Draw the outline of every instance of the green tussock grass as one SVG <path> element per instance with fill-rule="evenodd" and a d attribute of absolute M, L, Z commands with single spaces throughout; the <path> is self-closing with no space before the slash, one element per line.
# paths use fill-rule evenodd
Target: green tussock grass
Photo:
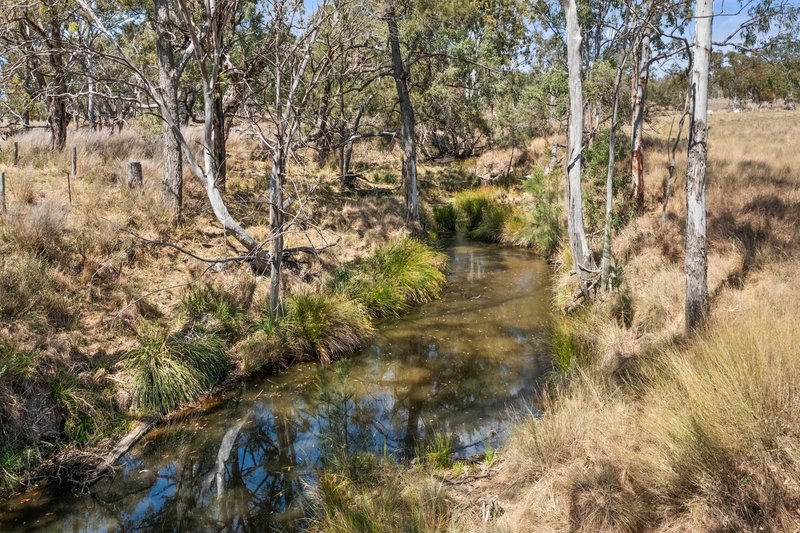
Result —
<path fill-rule="evenodd" d="M 444 488 L 440 482 L 428 477 L 418 478 L 393 465 L 383 464 L 374 466 L 368 474 L 362 474 L 357 480 L 338 473 L 325 473 L 320 479 L 314 491 L 316 515 L 309 527 L 309 531 L 335 533 L 436 532 L 447 531 L 450 521 L 450 512 Z"/>
<path fill-rule="evenodd" d="M 134 376 L 133 383 L 134 410 L 144 410 L 163 414 L 194 400 L 225 377 L 230 369 L 230 360 L 219 339 L 208 333 L 195 334 L 189 337 L 174 336 L 150 329 L 139 336 L 139 344 L 127 353 L 125 359 Z"/>
<path fill-rule="evenodd" d="M 181 303 L 182 310 L 190 320 L 196 323 L 201 321 L 203 329 L 219 336 L 228 341 L 235 341 L 243 336 L 244 332 L 248 326 L 247 310 L 237 304 L 232 297 L 210 284 L 203 284 L 190 289 Z"/>
<path fill-rule="evenodd" d="M 355 351 L 373 330 L 372 324 L 368 313 L 359 303 L 333 293 L 324 292 L 320 293 L 308 293 L 289 296 L 285 303 L 285 315 L 281 323 L 284 337 L 291 343 L 292 349 L 300 355 L 311 355 L 326 363 Z"/>
<path fill-rule="evenodd" d="M 405 237 L 379 248 L 374 254 L 355 266 L 341 269 L 337 273 L 337 283 L 336 290 L 364 306 L 375 316 L 397 315 L 413 305 L 428 302 L 438 297 L 446 284 L 445 268 L 447 260 L 446 255 L 413 238 Z"/>

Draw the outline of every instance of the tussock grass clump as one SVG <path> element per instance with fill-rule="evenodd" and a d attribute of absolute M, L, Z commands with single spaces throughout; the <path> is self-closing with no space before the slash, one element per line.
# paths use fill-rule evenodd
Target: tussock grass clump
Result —
<path fill-rule="evenodd" d="M 336 294 L 323 292 L 293 295 L 287 298 L 285 315 L 280 324 L 284 336 L 289 342 L 293 351 L 298 355 L 313 355 L 326 364 L 339 357 L 350 354 L 358 348 L 373 329 L 368 313 L 360 304 Z"/>
<path fill-rule="evenodd" d="M 74 310 L 56 269 L 39 257 L 28 254 L 23 255 L 7 257 L 3 262 L 0 274 L 0 319 L 5 321 L 24 320 L 37 330 L 42 330 L 45 326 L 66 327 L 74 321 Z"/>
<path fill-rule="evenodd" d="M 468 231 L 472 231 L 480 225 L 484 218 L 485 214 L 499 203 L 499 191 L 492 187 L 478 187 L 480 188 L 470 189 L 456 193 L 453 198 L 453 204 L 458 215 L 458 221 L 460 225 Z"/>
<path fill-rule="evenodd" d="M 438 232 L 448 234 L 452 233 L 456 231 L 457 217 L 457 213 L 455 208 L 452 204 L 449 203 L 437 206 L 434 206 L 432 210 L 436 229 Z"/>
<path fill-rule="evenodd" d="M 402 473 L 391 465 L 375 466 L 367 480 L 354 480 L 339 473 L 327 473 L 322 476 L 315 490 L 314 496 L 317 506 L 317 517 L 310 525 L 310 531 L 342 533 L 429 532 L 449 531 L 450 513 L 443 485 L 432 478 L 419 479 Z"/>
<path fill-rule="evenodd" d="M 668 351 L 662 367 L 654 367 L 652 374 L 652 390 L 646 399 L 640 422 L 648 451 L 641 458 L 647 478 L 651 480 L 649 497 L 664 506 L 691 510 L 693 502 L 702 502 L 706 512 L 712 512 L 725 519 L 733 529 L 747 529 L 759 525 L 771 530 L 790 530 L 798 527 L 800 520 L 793 510 L 800 499 L 800 431 L 800 361 L 797 356 L 795 339 L 800 338 L 800 321 L 797 316 L 779 318 L 771 311 L 750 316 L 746 324 L 720 324 L 687 352 Z"/>
<path fill-rule="evenodd" d="M 367 308 L 374 316 L 397 315 L 415 304 L 425 303 L 439 296 L 447 282 L 444 270 L 447 259 L 446 255 L 415 239 L 409 237 L 405 237 L 379 248 L 373 255 L 354 267 L 341 269 L 337 274 L 337 290 Z"/>
<path fill-rule="evenodd" d="M 0 233 L 2 240 L 10 244 L 18 251 L 24 253 L 30 253 L 50 260 L 59 259 L 65 252 L 64 238 L 66 229 L 67 208 L 64 204 L 49 198 L 31 205 L 19 204 L 13 204 L 10 210 L 2 218 L 2 229 Z"/>
<path fill-rule="evenodd" d="M 182 337 L 171 335 L 148 328 L 138 338 L 139 344 L 126 354 L 127 365 L 134 374 L 133 385 L 133 409 L 156 412 L 162 414 L 195 400 L 204 392 L 223 379 L 230 369 L 230 360 L 221 343 L 215 336 L 207 333 Z"/>
<path fill-rule="evenodd" d="M 224 292 L 210 284 L 204 284 L 190 288 L 181 304 L 182 309 L 191 321 L 202 323 L 202 327 L 207 331 L 215 334 L 229 341 L 235 341 L 243 335 L 248 323 L 247 310 L 239 305 L 231 294 Z"/>

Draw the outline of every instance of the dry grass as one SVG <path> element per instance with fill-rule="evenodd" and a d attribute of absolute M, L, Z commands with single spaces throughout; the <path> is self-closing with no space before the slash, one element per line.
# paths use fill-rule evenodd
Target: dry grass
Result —
<path fill-rule="evenodd" d="M 711 121 L 709 189 L 709 281 L 713 309 L 706 331 L 694 339 L 683 338 L 682 175 L 685 156 L 680 164 L 665 228 L 660 225 L 660 183 L 666 172 L 658 162 L 664 141 L 652 139 L 648 160 L 649 210 L 615 236 L 614 253 L 625 272 L 622 287 L 628 292 L 634 317 L 628 327 L 615 318 L 620 292 L 607 294 L 586 311 L 567 319 L 568 329 L 578 345 L 590 347 L 591 358 L 578 360 L 559 386 L 554 386 L 542 404 L 542 417 L 523 416 L 507 446 L 496 479 L 487 490 L 500 491 L 505 513 L 490 526 L 499 531 L 793 531 L 800 528 L 800 370 L 795 347 L 800 334 L 800 292 L 792 274 L 800 267 L 798 203 L 800 199 L 800 129 L 794 113 L 762 112 L 741 115 L 716 112 Z M 571 286 L 568 258 L 564 257 L 555 289 L 562 303 Z M 474 523 L 467 529 L 484 530 L 487 526 Z"/>

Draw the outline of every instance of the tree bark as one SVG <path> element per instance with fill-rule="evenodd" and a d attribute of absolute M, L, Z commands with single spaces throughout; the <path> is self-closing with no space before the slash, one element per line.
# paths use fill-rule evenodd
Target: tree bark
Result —
<path fill-rule="evenodd" d="M 172 117 L 178 117 L 178 84 L 172 39 L 173 35 L 170 29 L 169 4 L 167 0 L 154 0 L 154 4 L 156 20 L 157 50 L 159 73 L 159 86 L 164 103 L 168 107 Z M 183 177 L 181 146 L 169 123 L 162 120 L 163 164 L 162 198 L 164 203 L 174 217 L 176 222 L 180 219 L 182 207 Z M 176 119 L 174 127 L 179 128 L 179 123 Z"/>
<path fill-rule="evenodd" d="M 222 191 L 225 191 L 227 174 L 226 173 L 226 126 L 225 113 L 223 103 L 223 98 L 220 94 L 215 94 L 213 100 L 213 155 L 217 187 Z"/>
<path fill-rule="evenodd" d="M 581 33 L 578 20 L 576 0 L 564 0 L 567 31 L 568 71 L 570 111 L 569 117 L 566 180 L 568 227 L 569 240 L 575 271 L 579 279 L 582 291 L 587 292 L 591 281 L 591 272 L 593 268 L 593 262 L 584 227 L 582 207 L 581 170 L 583 143 L 583 98 L 581 72 Z"/>
<path fill-rule="evenodd" d="M 609 134 L 608 160 L 606 186 L 606 202 L 602 265 L 602 285 L 606 290 L 610 289 L 609 282 L 611 263 L 611 250 L 613 206 L 613 184 L 616 144 L 616 132 L 618 119 L 619 93 L 625 61 L 625 53 L 620 53 L 615 79 L 612 107 L 612 116 Z"/>
<path fill-rule="evenodd" d="M 67 135 L 67 106 L 68 92 L 65 68 L 63 62 L 63 44 L 61 35 L 62 27 L 59 17 L 54 14 L 50 20 L 50 31 L 48 59 L 52 72 L 53 79 L 47 88 L 48 123 L 51 131 L 51 150 L 60 151 L 65 148 Z"/>
<path fill-rule="evenodd" d="M 405 67 L 402 58 L 399 39 L 399 33 L 394 5 L 389 1 L 386 13 L 386 18 L 389 29 L 389 37 L 391 52 L 393 74 L 400 106 L 401 122 L 401 142 L 403 150 L 403 157 L 402 170 L 404 181 L 404 186 L 406 210 L 406 226 L 413 233 L 420 233 L 422 229 L 419 206 L 417 172 L 417 149 L 415 135 L 415 116 L 408 88 L 409 71 Z"/>
<path fill-rule="evenodd" d="M 685 267 L 686 299 L 685 308 L 686 331 L 691 331 L 702 325 L 708 310 L 706 226 L 707 130 L 708 96 L 708 82 L 712 40 L 713 0 L 697 0 L 695 14 L 696 24 L 695 41 L 693 49 L 692 94 L 693 102 L 687 166 L 686 204 Z"/>
<path fill-rule="evenodd" d="M 88 94 L 87 117 L 88 125 L 90 131 L 94 132 L 97 130 L 96 123 L 95 93 L 94 88 L 94 74 L 92 54 L 88 54 L 86 60 L 87 76 Z"/>
<path fill-rule="evenodd" d="M 644 104 L 649 76 L 650 48 L 650 33 L 645 33 L 642 38 L 640 48 L 636 53 L 636 58 L 634 65 L 632 104 L 631 164 L 631 189 L 638 211 L 642 210 L 644 206 L 643 137 Z"/>

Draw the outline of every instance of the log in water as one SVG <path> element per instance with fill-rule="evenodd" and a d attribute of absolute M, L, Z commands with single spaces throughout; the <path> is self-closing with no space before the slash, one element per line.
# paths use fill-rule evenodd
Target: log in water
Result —
<path fill-rule="evenodd" d="M 70 496 L 63 490 L 51 490 L 38 496 L 24 495 L 0 510 L 0 531 L 240 531 L 302 528 L 305 496 L 319 466 L 344 447 L 351 453 L 391 454 L 399 458 L 411 457 L 434 432 L 452 437 L 454 452 L 466 456 L 502 443 L 510 412 L 531 399 L 551 363 L 545 347 L 550 302 L 548 265 L 528 251 L 460 241 L 450 246 L 449 286 L 442 299 L 380 324 L 374 337 L 358 356 L 322 370 L 317 365 L 300 365 L 281 375 L 253 378 L 209 410 L 153 431 L 120 460 L 117 475 L 96 485 L 94 495 Z"/>

